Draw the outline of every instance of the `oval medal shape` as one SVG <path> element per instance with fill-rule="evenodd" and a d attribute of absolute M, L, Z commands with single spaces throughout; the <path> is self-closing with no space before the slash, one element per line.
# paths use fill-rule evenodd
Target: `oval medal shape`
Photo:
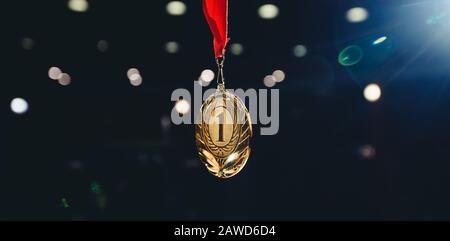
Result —
<path fill-rule="evenodd" d="M 250 155 L 251 150 L 250 145 L 250 140 L 252 136 L 252 126 L 250 116 L 246 107 L 238 97 L 226 91 L 223 85 L 219 85 L 218 90 L 205 101 L 200 110 L 201 112 L 200 119 L 196 124 L 196 143 L 200 158 L 210 173 L 221 178 L 228 178 L 234 176 L 242 170 L 246 163 Z"/>

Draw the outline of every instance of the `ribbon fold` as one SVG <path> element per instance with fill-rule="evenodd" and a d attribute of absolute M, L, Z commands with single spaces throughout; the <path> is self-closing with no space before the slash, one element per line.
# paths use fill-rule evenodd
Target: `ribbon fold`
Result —
<path fill-rule="evenodd" d="M 228 35 L 228 0 L 203 0 L 203 11 L 214 38 L 214 50 L 216 58 L 220 58 L 224 56 L 226 46 L 229 40 Z"/>

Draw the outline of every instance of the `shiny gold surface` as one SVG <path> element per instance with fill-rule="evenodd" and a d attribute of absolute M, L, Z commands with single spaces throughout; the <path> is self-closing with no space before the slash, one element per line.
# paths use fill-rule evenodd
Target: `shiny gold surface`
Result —
<path fill-rule="evenodd" d="M 250 155 L 251 149 L 249 145 L 252 134 L 252 127 L 249 113 L 247 109 L 240 99 L 225 90 L 223 85 L 219 85 L 218 90 L 204 102 L 201 108 L 201 120 L 196 125 L 196 142 L 201 160 L 205 165 L 210 173 L 221 178 L 228 178 L 233 176 L 240 172 L 245 165 Z"/>

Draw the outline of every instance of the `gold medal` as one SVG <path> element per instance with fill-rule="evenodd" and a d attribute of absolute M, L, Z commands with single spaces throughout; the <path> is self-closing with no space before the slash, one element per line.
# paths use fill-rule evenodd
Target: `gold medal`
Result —
<path fill-rule="evenodd" d="M 250 155 L 251 150 L 250 145 L 250 140 L 252 136 L 252 126 L 250 116 L 248 110 L 239 98 L 225 89 L 224 83 L 220 83 L 215 93 L 206 100 L 200 109 L 201 113 L 200 118 L 196 125 L 196 142 L 199 154 L 202 161 L 210 173 L 221 178 L 228 178 L 234 176 L 242 170 L 246 163 Z"/>
<path fill-rule="evenodd" d="M 252 136 L 252 126 L 248 110 L 239 98 L 225 89 L 225 83 L 223 75 L 223 69 L 225 57 L 225 49 L 229 40 L 228 35 L 228 0 L 203 0 L 203 11 L 214 38 L 214 51 L 218 68 L 218 87 L 215 93 L 205 101 L 200 110 L 200 117 L 196 124 L 196 132 L 195 136 L 199 155 L 209 172 L 218 177 L 223 178 L 229 178 L 235 175 L 241 171 L 245 165 L 250 155 L 250 140 Z"/>

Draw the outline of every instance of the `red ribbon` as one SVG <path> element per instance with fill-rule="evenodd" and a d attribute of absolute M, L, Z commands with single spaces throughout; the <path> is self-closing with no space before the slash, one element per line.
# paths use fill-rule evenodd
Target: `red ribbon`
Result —
<path fill-rule="evenodd" d="M 216 58 L 220 58 L 224 56 L 226 46 L 229 40 L 228 37 L 228 0 L 203 0 L 203 11 L 212 33 L 214 37 L 214 49 Z"/>

